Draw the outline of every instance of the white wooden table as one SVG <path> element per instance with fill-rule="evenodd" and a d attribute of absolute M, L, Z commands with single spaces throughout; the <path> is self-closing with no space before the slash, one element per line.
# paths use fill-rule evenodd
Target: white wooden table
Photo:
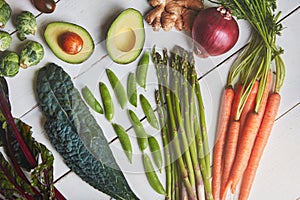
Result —
<path fill-rule="evenodd" d="M 8 79 L 13 115 L 20 118 L 33 127 L 34 136 L 36 140 L 45 144 L 53 153 L 55 157 L 54 170 L 55 186 L 69 199 L 75 200 L 88 199 L 108 200 L 110 197 L 94 189 L 83 181 L 66 166 L 60 156 L 51 145 L 44 131 L 42 122 L 43 116 L 37 105 L 35 93 L 35 80 L 36 72 L 48 62 L 53 62 L 63 67 L 74 79 L 76 86 L 81 87 L 84 83 L 95 89 L 97 81 L 102 78 L 104 69 L 109 66 L 116 72 L 119 77 L 135 69 L 137 62 L 124 66 L 113 64 L 106 55 L 105 44 L 105 37 L 107 29 L 117 13 L 126 8 L 133 7 L 145 14 L 150 8 L 146 0 L 91 0 L 87 1 L 77 0 L 58 0 L 55 12 L 51 14 L 42 14 L 35 9 L 29 0 L 22 1 L 18 0 L 7 0 L 13 10 L 13 17 L 4 29 L 13 35 L 13 43 L 10 50 L 16 50 L 22 42 L 17 39 L 13 22 L 15 15 L 24 10 L 31 11 L 36 17 L 39 28 L 37 34 L 28 38 L 42 43 L 45 49 L 45 57 L 39 65 L 25 70 L 21 69 L 16 77 Z M 278 0 L 278 10 L 282 10 L 283 26 L 286 27 L 278 39 L 278 44 L 284 48 L 285 52 L 283 56 L 287 69 L 285 82 L 281 91 L 282 101 L 275 125 L 261 162 L 251 194 L 250 199 L 255 200 L 273 199 L 280 200 L 295 200 L 300 197 L 300 158 L 298 154 L 300 150 L 300 70 L 299 63 L 300 41 L 298 37 L 300 33 L 300 2 L 296 0 Z M 56 58 L 46 44 L 42 34 L 46 25 L 53 21 L 67 21 L 83 26 L 89 31 L 93 38 L 96 46 L 93 55 L 85 62 L 79 65 L 68 64 Z M 201 83 L 208 92 L 204 97 L 207 114 L 210 138 L 213 142 L 213 133 L 219 99 L 229 69 L 235 57 L 235 52 L 247 43 L 250 28 L 245 21 L 239 21 L 241 33 L 238 42 L 233 49 L 224 55 L 205 60 L 196 59 L 196 63 L 202 63 L 198 70 L 204 76 Z M 128 181 L 134 192 L 143 200 L 163 199 L 164 198 L 153 191 L 147 181 L 144 173 L 138 148 L 135 141 L 133 142 L 135 154 L 133 158 L 133 164 L 129 165 L 119 143 L 116 139 L 110 146 Z M 168 32 L 153 32 L 145 22 L 146 32 L 146 40 L 145 47 L 150 48 L 155 44 L 159 47 L 165 47 L 172 48 L 174 44 L 188 45 L 185 34 L 174 31 Z M 116 136 L 109 123 L 101 116 L 96 117 L 109 142 Z M 131 124 L 125 114 L 118 110 L 115 120 L 128 128 Z M 146 93 L 154 104 L 153 91 L 150 86 Z M 92 72 L 78 76 L 88 69 L 96 70 L 94 76 Z M 141 117 L 142 111 L 138 108 L 137 112 Z M 154 72 L 150 70 L 149 79 Z M 164 174 L 159 177 L 164 181 Z"/>

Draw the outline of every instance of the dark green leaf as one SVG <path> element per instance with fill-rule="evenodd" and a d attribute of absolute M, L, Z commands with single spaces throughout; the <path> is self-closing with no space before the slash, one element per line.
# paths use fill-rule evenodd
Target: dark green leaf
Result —
<path fill-rule="evenodd" d="M 131 190 L 124 176 L 116 162 L 101 129 L 85 104 L 78 91 L 74 86 L 69 75 L 60 67 L 52 63 L 47 65 L 39 71 L 37 78 L 37 90 L 40 106 L 46 117 L 45 129 L 51 142 L 64 159 L 67 165 L 84 180 L 97 189 L 111 196 L 116 199 L 120 199 L 133 200 L 138 199 Z"/>

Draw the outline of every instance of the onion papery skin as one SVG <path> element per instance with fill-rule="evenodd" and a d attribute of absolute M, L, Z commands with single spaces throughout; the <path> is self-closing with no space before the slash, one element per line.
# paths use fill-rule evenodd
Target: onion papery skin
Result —
<path fill-rule="evenodd" d="M 236 43 L 238 39 L 239 35 L 239 28 L 237 23 L 235 19 L 231 16 L 231 12 L 223 7 L 210 7 L 199 12 L 197 16 L 194 21 L 192 29 L 192 36 L 194 43 L 194 49 L 195 53 L 200 57 L 205 58 L 211 56 L 217 56 L 225 53 L 229 51 Z"/>

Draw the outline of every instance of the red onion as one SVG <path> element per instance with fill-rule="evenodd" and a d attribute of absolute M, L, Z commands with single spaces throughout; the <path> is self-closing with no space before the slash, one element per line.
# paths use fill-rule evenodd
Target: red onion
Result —
<path fill-rule="evenodd" d="M 211 7 L 199 12 L 197 16 L 194 21 L 192 29 L 192 37 L 194 41 L 194 50 L 197 55 L 201 57 L 215 56 L 220 55 L 227 52 L 234 46 L 237 41 L 239 34 L 239 29 L 236 20 L 232 17 L 231 12 L 222 6 L 220 7 Z"/>

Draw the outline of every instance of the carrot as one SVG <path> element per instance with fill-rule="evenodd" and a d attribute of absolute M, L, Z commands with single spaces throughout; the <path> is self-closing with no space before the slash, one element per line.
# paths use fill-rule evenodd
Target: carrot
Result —
<path fill-rule="evenodd" d="M 243 86 L 242 84 L 238 84 L 236 87 L 234 98 L 232 105 L 230 117 L 230 122 L 236 119 L 236 115 L 238 110 L 239 104 L 242 94 L 243 90 Z"/>
<path fill-rule="evenodd" d="M 264 114 L 263 119 L 258 132 L 248 164 L 248 165 L 243 176 L 241 187 L 240 189 L 239 200 L 247 200 L 249 196 L 251 188 L 253 184 L 256 172 L 263 153 L 265 147 L 267 143 L 269 137 L 276 117 L 279 107 L 281 98 L 279 94 L 277 93 L 273 93 L 269 96 L 268 101 Z"/>
<path fill-rule="evenodd" d="M 263 92 L 261 101 L 258 113 L 254 112 L 249 113 L 245 121 L 245 125 L 242 129 L 241 135 L 236 156 L 231 172 L 230 176 L 225 186 L 224 192 L 225 194 L 229 186 L 231 186 L 231 190 L 233 194 L 235 193 L 237 184 L 240 181 L 247 166 L 250 156 L 255 140 L 257 134 L 260 126 L 265 109 L 267 101 L 272 78 L 272 74 L 270 70 L 267 80 L 265 89 Z"/>
<path fill-rule="evenodd" d="M 221 191 L 220 195 L 222 199 L 222 191 L 229 176 L 232 165 L 234 161 L 236 149 L 236 146 L 238 141 L 239 129 L 240 125 L 239 121 L 235 120 L 236 118 L 237 113 L 239 105 L 239 104 L 243 90 L 243 85 L 241 84 L 237 84 L 234 95 L 234 98 L 232 104 L 229 122 L 228 129 L 226 132 L 224 147 L 223 160 L 222 158 L 223 163 L 222 166 L 223 166 L 221 182 Z"/>
<path fill-rule="evenodd" d="M 234 162 L 238 142 L 240 126 L 240 121 L 236 121 L 236 120 L 231 122 L 228 131 L 228 133 L 226 141 L 225 153 L 223 163 L 223 168 L 221 186 L 220 199 L 224 199 L 226 195 L 226 192 L 224 191 L 225 187 L 225 185 L 229 177 L 232 166 Z"/>
<path fill-rule="evenodd" d="M 225 140 L 226 133 L 230 116 L 231 109 L 234 96 L 234 91 L 232 87 L 226 87 L 224 91 L 220 108 L 220 112 L 218 121 L 218 125 L 216 137 L 217 137 L 214 149 L 213 159 L 213 163 L 212 186 L 212 191 L 214 199 L 219 199 L 219 193 L 221 181 L 222 171 L 222 163 L 223 151 Z"/>
<path fill-rule="evenodd" d="M 248 113 L 249 113 L 254 109 L 255 105 L 255 101 L 256 95 L 258 90 L 259 82 L 260 81 L 256 80 L 253 85 L 251 89 L 251 91 L 247 99 L 240 116 L 240 123 L 241 127 L 243 127 Z"/>

